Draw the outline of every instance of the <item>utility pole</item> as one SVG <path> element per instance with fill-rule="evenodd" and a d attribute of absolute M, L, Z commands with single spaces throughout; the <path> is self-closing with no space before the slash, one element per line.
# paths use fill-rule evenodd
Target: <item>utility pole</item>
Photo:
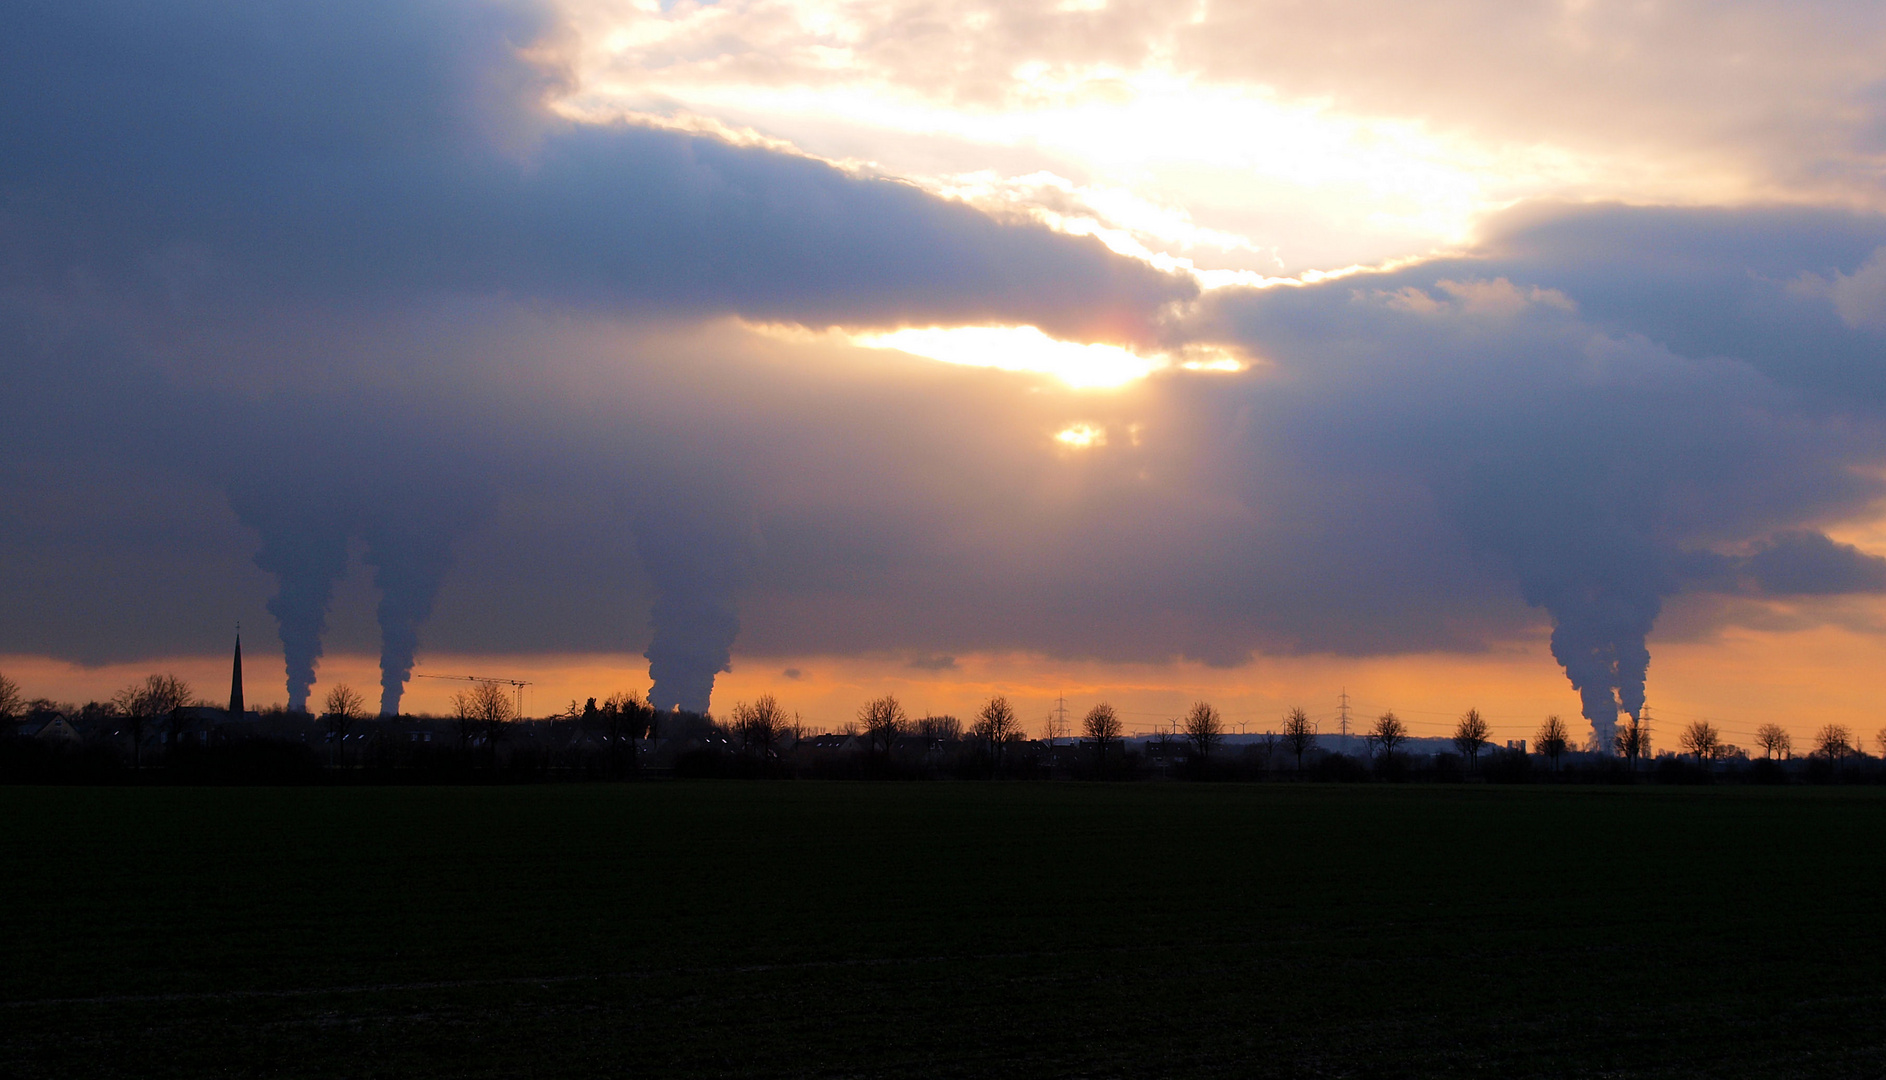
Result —
<path fill-rule="evenodd" d="M 1349 733 L 1350 714 L 1349 695 L 1346 694 L 1346 686 L 1339 695 L 1339 725 L 1345 751 L 1347 750 Z"/>

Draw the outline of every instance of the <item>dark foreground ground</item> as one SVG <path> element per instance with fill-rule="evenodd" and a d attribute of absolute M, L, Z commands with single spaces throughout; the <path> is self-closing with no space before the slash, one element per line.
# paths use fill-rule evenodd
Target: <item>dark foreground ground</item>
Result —
<path fill-rule="evenodd" d="M 660 784 L 462 789 L 0 789 L 0 892 L 6 924 L 0 983 L 0 1073 L 10 1076 L 1488 1076 L 1879 1076 L 1886 1073 L 1886 803 L 1879 790 L 1109 785 Z"/>

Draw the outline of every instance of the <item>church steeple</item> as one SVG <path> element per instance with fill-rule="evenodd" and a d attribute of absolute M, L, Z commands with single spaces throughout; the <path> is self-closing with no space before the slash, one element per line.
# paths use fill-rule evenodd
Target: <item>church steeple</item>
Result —
<path fill-rule="evenodd" d="M 242 658 L 240 640 L 240 632 L 238 627 L 235 645 L 232 672 L 232 680 L 228 710 L 232 717 L 240 717 L 245 710 L 242 673 Z"/>

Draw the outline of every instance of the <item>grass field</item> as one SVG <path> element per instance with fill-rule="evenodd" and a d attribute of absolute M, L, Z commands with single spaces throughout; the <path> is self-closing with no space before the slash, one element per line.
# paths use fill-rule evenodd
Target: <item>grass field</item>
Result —
<path fill-rule="evenodd" d="M 6 929 L 0 1067 L 7 1076 L 1419 1076 L 1881 1076 L 1886 1070 L 1886 800 L 1878 790 L 1324 786 L 661 783 L 440 789 L 0 788 Z"/>

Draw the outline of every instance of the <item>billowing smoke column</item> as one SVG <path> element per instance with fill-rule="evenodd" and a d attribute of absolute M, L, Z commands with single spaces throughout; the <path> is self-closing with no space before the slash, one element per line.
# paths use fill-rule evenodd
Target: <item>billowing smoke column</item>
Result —
<path fill-rule="evenodd" d="M 418 645 L 418 627 L 429 619 L 436 597 L 451 563 L 451 535 L 382 524 L 367 531 L 366 563 L 374 567 L 374 581 L 381 594 L 377 612 L 382 639 L 381 662 L 381 715 L 397 716 L 405 684 L 409 681 Z"/>
<path fill-rule="evenodd" d="M 1656 530 L 1663 481 L 1619 449 L 1625 442 L 1603 438 L 1536 439 L 1528 454 L 1494 454 L 1474 446 L 1459 455 L 1475 463 L 1471 479 L 1449 490 L 1452 516 L 1473 538 L 1510 560 L 1526 603 L 1546 610 L 1552 618 L 1551 651 L 1580 697 L 1582 714 L 1591 723 L 1591 747 L 1605 753 L 1611 749 L 1620 711 L 1641 716 L 1650 657 L 1646 641 L 1665 600 L 1680 589 L 1685 572 L 1681 550 Z"/>
<path fill-rule="evenodd" d="M 1552 651 L 1581 697 L 1583 715 L 1591 721 L 1594 749 L 1611 750 L 1619 713 L 1641 718 L 1650 656 L 1645 640 L 1661 610 L 1663 599 L 1686 585 L 1700 585 L 1716 591 L 1779 597 L 1886 593 L 1886 561 L 1812 530 L 1795 530 L 1760 541 L 1751 555 L 1727 556 L 1705 551 L 1680 552 L 1639 537 L 1633 542 L 1620 531 L 1601 538 L 1588 538 L 1583 556 L 1561 550 L 1552 559 L 1570 570 L 1549 574 L 1527 565 L 1526 598 L 1553 614 Z"/>
<path fill-rule="evenodd" d="M 326 613 L 336 583 L 346 571 L 348 523 L 337 515 L 302 506 L 284 506 L 281 499 L 263 493 L 251 484 L 231 490 L 231 503 L 241 518 L 260 533 L 262 544 L 254 560 L 256 565 L 276 577 L 277 590 L 266 606 L 276 620 L 284 651 L 289 710 L 305 712 L 318 660 L 322 656 Z"/>
<path fill-rule="evenodd" d="M 652 684 L 649 696 L 651 704 L 663 711 L 675 708 L 698 713 L 707 712 L 716 674 L 730 669 L 731 646 L 740 628 L 730 601 L 698 595 L 675 596 L 664 592 L 652 606 L 651 616 L 654 632 L 646 653 Z"/>
<path fill-rule="evenodd" d="M 1677 553 L 1634 522 L 1634 511 L 1616 506 L 1600 509 L 1560 488 L 1557 493 L 1567 506 L 1589 510 L 1585 518 L 1551 513 L 1540 504 L 1517 499 L 1503 507 L 1507 513 L 1537 515 L 1523 527 L 1511 521 L 1497 532 L 1515 565 L 1526 602 L 1545 609 L 1552 617 L 1551 651 L 1581 698 L 1581 712 L 1591 724 L 1593 749 L 1610 752 L 1620 712 L 1641 716 L 1650 656 L 1646 641 L 1666 598 L 1681 586 L 1672 562 Z M 1500 507 L 1490 504 L 1474 516 L 1482 521 L 1499 513 Z"/>
<path fill-rule="evenodd" d="M 262 536 L 255 564 L 275 577 L 278 591 L 266 606 L 276 618 L 286 660 L 288 709 L 306 712 L 323 646 L 327 611 L 337 584 L 347 571 L 350 539 L 360 537 L 380 595 L 382 714 L 395 715 L 415 661 L 419 627 L 428 619 L 451 562 L 452 543 L 480 521 L 488 501 L 482 484 L 462 478 L 364 476 L 358 464 L 318 457 L 296 464 L 258 453 L 253 472 L 230 485 L 230 502 L 240 518 Z"/>
<path fill-rule="evenodd" d="M 1585 516 L 1555 516 L 1537 503 L 1516 502 L 1507 509 L 1539 515 L 1529 526 L 1501 530 L 1514 560 L 1526 602 L 1546 609 L 1552 617 L 1551 651 L 1581 698 L 1581 712 L 1591 724 L 1593 748 L 1609 752 L 1620 710 L 1634 717 L 1641 715 L 1650 656 L 1646 641 L 1666 597 L 1679 588 L 1671 563 L 1674 553 L 1635 521 L 1636 511 L 1615 505 L 1601 509 L 1560 489 L 1566 505 L 1587 510 Z"/>
<path fill-rule="evenodd" d="M 1619 711 L 1639 717 L 1645 700 L 1645 684 L 1650 657 L 1645 641 L 1662 604 L 1657 596 L 1632 595 L 1603 587 L 1594 587 L 1547 596 L 1542 603 L 1555 618 L 1550 649 L 1581 697 L 1581 712 L 1591 722 L 1593 743 L 1601 752 L 1611 747 Z"/>
<path fill-rule="evenodd" d="M 734 604 L 746 578 L 746 559 L 736 530 L 695 521 L 644 520 L 636 528 L 637 550 L 658 595 L 651 609 L 652 640 L 645 654 L 650 664 L 650 703 L 659 710 L 679 709 L 707 713 L 715 676 L 730 669 L 731 647 L 740 629 Z"/>

